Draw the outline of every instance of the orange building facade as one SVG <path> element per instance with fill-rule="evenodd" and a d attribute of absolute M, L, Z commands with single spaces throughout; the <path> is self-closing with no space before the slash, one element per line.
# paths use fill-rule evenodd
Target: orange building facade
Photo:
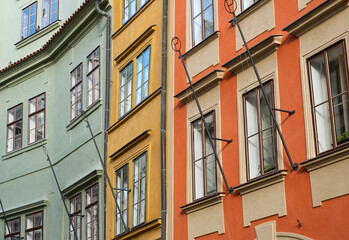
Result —
<path fill-rule="evenodd" d="M 348 26 L 349 15 L 348 0 L 238 0 L 229 8 L 235 12 L 262 83 L 265 95 L 258 81 L 233 15 L 226 11 L 229 7 L 224 1 L 210 0 L 178 0 L 170 2 L 170 37 L 177 36 L 181 42 L 181 51 L 206 122 L 207 132 L 197 106 L 182 64 L 177 52 L 170 52 L 169 87 L 169 118 L 169 127 L 168 184 L 168 239 L 189 239 L 207 240 L 214 239 L 348 239 L 347 227 L 349 223 L 349 168 L 348 47 L 349 43 Z M 208 133 L 213 139 L 219 160 L 214 156 Z M 285 144 L 276 130 L 280 128 Z M 223 168 L 221 172 L 217 160 Z M 229 193 L 229 188 L 233 188 L 233 193 Z M 290 158 L 286 152 L 285 145 L 289 152 Z"/>

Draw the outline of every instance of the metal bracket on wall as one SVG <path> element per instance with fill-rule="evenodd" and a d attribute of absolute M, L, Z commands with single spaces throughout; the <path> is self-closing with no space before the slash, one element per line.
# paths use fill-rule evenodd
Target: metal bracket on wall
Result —
<path fill-rule="evenodd" d="M 228 144 L 232 142 L 232 139 L 227 140 L 227 139 L 216 138 L 212 137 L 213 140 L 223 141 L 228 143 Z"/>
<path fill-rule="evenodd" d="M 273 108 L 271 109 L 277 111 L 285 112 L 289 114 L 289 116 L 294 114 L 295 112 L 295 110 L 290 111 L 281 109 Z"/>
<path fill-rule="evenodd" d="M 233 14 L 234 20 L 239 31 L 248 55 L 254 70 L 256 76 L 262 91 L 264 97 L 271 115 L 275 126 L 279 135 L 286 153 L 288 157 L 290 163 L 294 171 L 297 171 L 299 166 L 298 163 L 293 163 L 292 159 L 289 152 L 285 141 L 282 134 L 278 123 L 277 122 L 270 103 L 266 95 L 265 89 L 264 88 L 258 71 L 253 60 L 248 46 L 244 36 L 238 20 L 235 13 L 237 4 L 235 0 L 233 0 L 230 2 L 227 0 L 225 0 L 224 6 L 226 11 L 230 14 Z M 231 7 L 234 5 L 236 5 L 235 6 L 232 11 Z"/>

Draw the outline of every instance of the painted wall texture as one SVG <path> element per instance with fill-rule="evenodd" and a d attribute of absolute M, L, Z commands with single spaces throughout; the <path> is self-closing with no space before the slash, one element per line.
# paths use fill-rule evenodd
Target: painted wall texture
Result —
<path fill-rule="evenodd" d="M 169 196 L 168 207 L 172 214 L 168 230 L 170 239 L 347 239 L 346 231 L 349 199 L 348 194 L 348 144 L 345 136 L 347 131 L 349 118 L 347 101 L 348 93 L 348 29 L 344 23 L 349 16 L 348 1 L 344 0 L 281 1 L 277 0 L 240 1 L 226 1 L 236 14 L 272 108 L 296 112 L 291 115 L 277 110 L 273 111 L 284 138 L 292 159 L 299 167 L 297 171 L 292 168 L 271 116 L 233 15 L 227 12 L 223 1 L 208 1 L 178 0 L 170 3 L 170 38 L 176 35 L 181 41 L 181 50 L 212 137 L 228 140 L 232 139 L 231 143 L 218 140 L 214 141 L 220 162 L 227 181 L 226 185 L 213 153 L 183 67 L 176 52 L 170 53 L 169 92 L 169 108 L 174 110 L 169 113 L 170 128 L 168 166 Z M 232 195 L 228 190 L 231 186 L 234 190 Z"/>
<path fill-rule="evenodd" d="M 48 161 L 43 149 L 46 148 L 62 191 L 65 202 L 79 239 L 104 239 L 104 184 L 103 169 L 86 122 L 88 120 L 100 153 L 104 152 L 104 105 L 106 70 L 106 19 L 95 11 L 94 1 L 52 1 L 1 1 L 1 16 L 0 105 L 0 157 L 0 198 L 5 211 L 0 211 L 0 239 L 9 239 L 13 236 L 29 239 L 75 239 L 74 232 L 69 225 L 69 217 L 66 212 L 57 186 Z M 100 2 L 101 10 L 111 12 L 111 2 L 104 0 Z M 31 17 L 35 18 L 35 4 L 36 8 L 36 25 L 30 31 Z M 5 215 L 10 227 L 10 232 L 4 223 Z M 54 14 L 55 9 L 59 12 L 56 21 Z M 47 26 L 42 28 L 43 21 L 48 21 Z M 49 14 L 49 20 L 43 19 Z M 13 62 L 8 67 L 8 61 Z"/>
<path fill-rule="evenodd" d="M 106 233 L 107 239 L 161 239 L 161 150 L 160 139 L 161 113 L 162 35 L 162 0 L 151 0 L 147 1 L 139 0 L 133 2 L 123 1 L 114 1 L 114 30 L 112 35 L 113 49 L 113 71 L 111 102 L 111 126 L 108 130 L 108 154 L 109 158 L 107 163 L 108 173 L 115 185 L 115 192 L 118 200 L 116 204 L 111 192 L 107 190 L 107 212 Z"/>

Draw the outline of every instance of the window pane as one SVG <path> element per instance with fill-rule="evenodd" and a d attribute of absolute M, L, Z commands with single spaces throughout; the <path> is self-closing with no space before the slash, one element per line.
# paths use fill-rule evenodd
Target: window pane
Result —
<path fill-rule="evenodd" d="M 204 190 L 203 173 L 203 160 L 199 160 L 194 163 L 194 167 L 195 185 L 195 199 L 196 199 L 200 198 L 204 196 Z"/>
<path fill-rule="evenodd" d="M 213 153 L 206 158 L 206 176 L 207 180 L 206 182 L 207 194 L 209 194 L 215 192 L 216 192 L 216 177 L 215 156 Z"/>
<path fill-rule="evenodd" d="M 204 19 L 204 23 L 205 29 L 204 28 L 205 34 L 205 38 L 206 38 L 212 34 L 214 30 L 213 19 L 213 7 L 211 6 L 205 10 L 203 14 Z"/>
<path fill-rule="evenodd" d="M 209 6 L 212 5 L 212 0 L 203 0 L 203 9 L 205 9 Z"/>
<path fill-rule="evenodd" d="M 202 26 L 201 13 L 200 15 L 193 19 L 193 39 L 194 45 L 196 45 L 202 41 Z"/>
<path fill-rule="evenodd" d="M 35 227 L 41 226 L 42 224 L 42 213 L 39 213 L 35 214 Z"/>
<path fill-rule="evenodd" d="M 20 219 L 17 219 L 13 220 L 13 232 L 19 232 L 20 230 Z"/>
<path fill-rule="evenodd" d="M 21 106 L 16 107 L 16 115 L 15 119 L 18 120 L 22 118 L 22 105 L 19 105 Z"/>
<path fill-rule="evenodd" d="M 194 19 L 200 12 L 201 14 L 201 0 L 192 0 L 192 15 Z"/>
<path fill-rule="evenodd" d="M 323 56 L 322 56 L 315 59 L 310 63 L 311 73 L 312 82 L 313 86 L 313 90 L 314 104 L 315 106 L 328 100 L 328 96 L 326 80 L 326 74 L 324 58 Z"/>
<path fill-rule="evenodd" d="M 258 135 L 257 135 L 250 137 L 247 141 L 248 149 L 248 153 L 249 173 L 249 178 L 251 179 L 260 176 L 261 172 L 260 171 L 260 161 L 259 148 L 259 144 Z"/>
<path fill-rule="evenodd" d="M 22 35 L 21 33 L 22 39 L 27 37 L 28 36 L 28 32 L 29 18 L 29 8 L 26 8 L 26 9 L 22 11 Z"/>
<path fill-rule="evenodd" d="M 14 109 L 10 109 L 8 112 L 8 123 L 10 123 L 14 121 Z"/>
<path fill-rule="evenodd" d="M 88 72 L 90 72 L 93 68 L 93 61 L 92 54 L 89 58 L 88 56 L 88 64 L 87 62 L 88 68 Z"/>
<path fill-rule="evenodd" d="M 214 128 L 214 124 L 213 115 L 210 115 L 205 118 L 208 131 L 211 137 L 215 137 Z M 205 155 L 209 155 L 209 154 L 213 153 L 213 150 L 209 140 L 209 138 L 205 130 Z"/>
<path fill-rule="evenodd" d="M 258 131 L 258 115 L 256 97 L 256 92 L 254 92 L 249 94 L 245 97 L 246 111 L 246 121 L 247 127 L 246 125 L 247 131 L 247 137 L 257 133 Z"/>
<path fill-rule="evenodd" d="M 203 157 L 202 140 L 203 142 L 202 135 L 202 122 L 200 121 L 198 121 L 193 124 L 193 142 L 194 160 L 195 160 L 199 159 Z"/>
<path fill-rule="evenodd" d="M 331 149 L 333 144 L 332 140 L 331 131 L 330 113 L 328 103 L 325 103 L 315 108 L 315 115 L 317 131 L 318 139 L 318 147 L 319 153 Z"/>
<path fill-rule="evenodd" d="M 95 185 L 92 190 L 93 192 L 93 202 L 94 202 L 98 201 L 98 185 Z"/>
<path fill-rule="evenodd" d="M 87 191 L 86 194 L 86 203 L 88 206 L 91 202 L 91 191 Z"/>
<path fill-rule="evenodd" d="M 340 94 L 341 93 L 347 92 L 346 76 L 345 69 L 344 57 L 343 54 L 342 45 L 341 45 L 336 48 L 335 49 L 328 52 L 329 66 L 330 81 L 331 85 L 332 97 L 334 97 Z"/>
<path fill-rule="evenodd" d="M 44 94 L 38 97 L 38 110 L 44 109 L 45 107 L 45 95 Z"/>
<path fill-rule="evenodd" d="M 136 12 L 136 0 L 131 0 L 130 7 L 130 16 L 133 16 Z"/>
<path fill-rule="evenodd" d="M 255 0 L 242 0 L 242 10 L 244 10 L 253 4 Z"/>
<path fill-rule="evenodd" d="M 40 229 L 41 230 L 36 230 L 34 234 L 35 237 L 33 238 L 36 240 L 41 240 L 42 238 L 42 230 Z"/>
<path fill-rule="evenodd" d="M 272 116 L 269 109 L 265 98 L 263 94 L 261 88 L 259 93 L 260 99 L 260 108 L 261 120 L 261 124 L 262 130 L 263 130 L 272 126 L 273 125 Z M 269 102 L 271 105 L 272 100 L 271 95 L 271 84 L 268 84 L 264 86 L 266 95 Z"/>
<path fill-rule="evenodd" d="M 26 235 L 26 240 L 33 240 L 33 232 L 27 232 Z"/>
<path fill-rule="evenodd" d="M 335 130 L 337 141 L 338 143 L 342 143 L 348 140 L 349 138 L 349 123 L 348 102 L 348 98 L 347 94 L 343 94 L 333 100 L 333 107 L 335 123 Z"/>
<path fill-rule="evenodd" d="M 275 169 L 276 168 L 275 159 L 274 142 L 274 138 L 273 129 L 271 128 L 267 130 L 265 130 L 262 134 L 262 141 L 263 155 L 264 173 Z"/>
<path fill-rule="evenodd" d="M 26 229 L 30 229 L 33 228 L 34 224 L 33 226 L 33 215 L 31 215 L 27 216 L 27 218 Z"/>

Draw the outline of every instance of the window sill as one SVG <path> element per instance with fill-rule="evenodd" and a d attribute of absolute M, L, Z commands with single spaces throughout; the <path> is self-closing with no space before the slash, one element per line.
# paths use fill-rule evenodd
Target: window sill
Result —
<path fill-rule="evenodd" d="M 241 195 L 244 195 L 251 192 L 270 186 L 280 182 L 283 182 L 287 174 L 287 170 L 281 170 L 274 173 L 260 177 L 261 178 L 254 179 L 246 183 L 241 184 L 233 188 Z"/>
<path fill-rule="evenodd" d="M 21 154 L 42 146 L 46 144 L 47 144 L 47 139 L 42 139 L 36 142 L 26 146 L 19 149 L 6 154 L 2 156 L 2 160 L 6 160 Z"/>
<path fill-rule="evenodd" d="M 73 119 L 66 127 L 66 130 L 69 131 L 71 130 L 82 121 L 84 120 L 84 118 L 88 116 L 92 113 L 102 105 L 102 98 L 101 98 L 97 100 L 92 104 L 88 107 L 88 109 L 83 113 L 85 114 L 81 114 Z"/>
<path fill-rule="evenodd" d="M 150 0 L 142 6 L 135 14 L 124 23 L 122 25 L 117 31 L 112 34 L 112 39 L 113 39 L 119 35 L 125 29 L 140 15 L 141 15 L 144 10 L 155 0 Z"/>
<path fill-rule="evenodd" d="M 144 223 L 140 225 L 134 227 L 129 231 L 122 233 L 114 237 L 113 240 L 117 240 L 115 239 L 122 240 L 132 239 L 136 236 L 149 231 L 156 228 L 160 228 L 161 226 L 161 219 L 155 219 L 147 223 Z"/>
<path fill-rule="evenodd" d="M 182 55 L 185 60 L 197 52 L 201 49 L 206 46 L 211 42 L 219 37 L 220 33 L 220 31 L 215 31 L 209 36 L 201 41 L 201 42 L 194 46 L 189 50 Z"/>
<path fill-rule="evenodd" d="M 179 207 L 187 214 L 189 214 L 199 210 L 204 209 L 211 206 L 222 203 L 223 199 L 225 196 L 225 194 L 223 193 L 216 193 L 216 194 L 202 198 L 186 205 Z"/>
<path fill-rule="evenodd" d="M 306 168 L 308 172 L 325 167 L 334 163 L 339 162 L 345 160 L 347 160 L 349 155 L 349 148 L 347 145 L 346 147 L 339 149 L 336 151 L 325 154 L 321 156 L 316 157 L 312 159 L 310 159 L 301 163 L 302 167 Z"/>
<path fill-rule="evenodd" d="M 54 30 L 55 30 L 61 26 L 61 20 L 58 20 L 39 30 L 33 34 L 23 39 L 16 43 L 15 44 L 16 48 L 19 49 L 42 37 L 44 35 Z"/>
<path fill-rule="evenodd" d="M 239 22 L 251 15 L 254 12 L 260 8 L 266 3 L 272 0 L 260 0 L 254 3 L 246 9 L 239 13 L 236 17 Z M 231 23 L 235 24 L 234 18 L 230 20 L 229 23 Z"/>

